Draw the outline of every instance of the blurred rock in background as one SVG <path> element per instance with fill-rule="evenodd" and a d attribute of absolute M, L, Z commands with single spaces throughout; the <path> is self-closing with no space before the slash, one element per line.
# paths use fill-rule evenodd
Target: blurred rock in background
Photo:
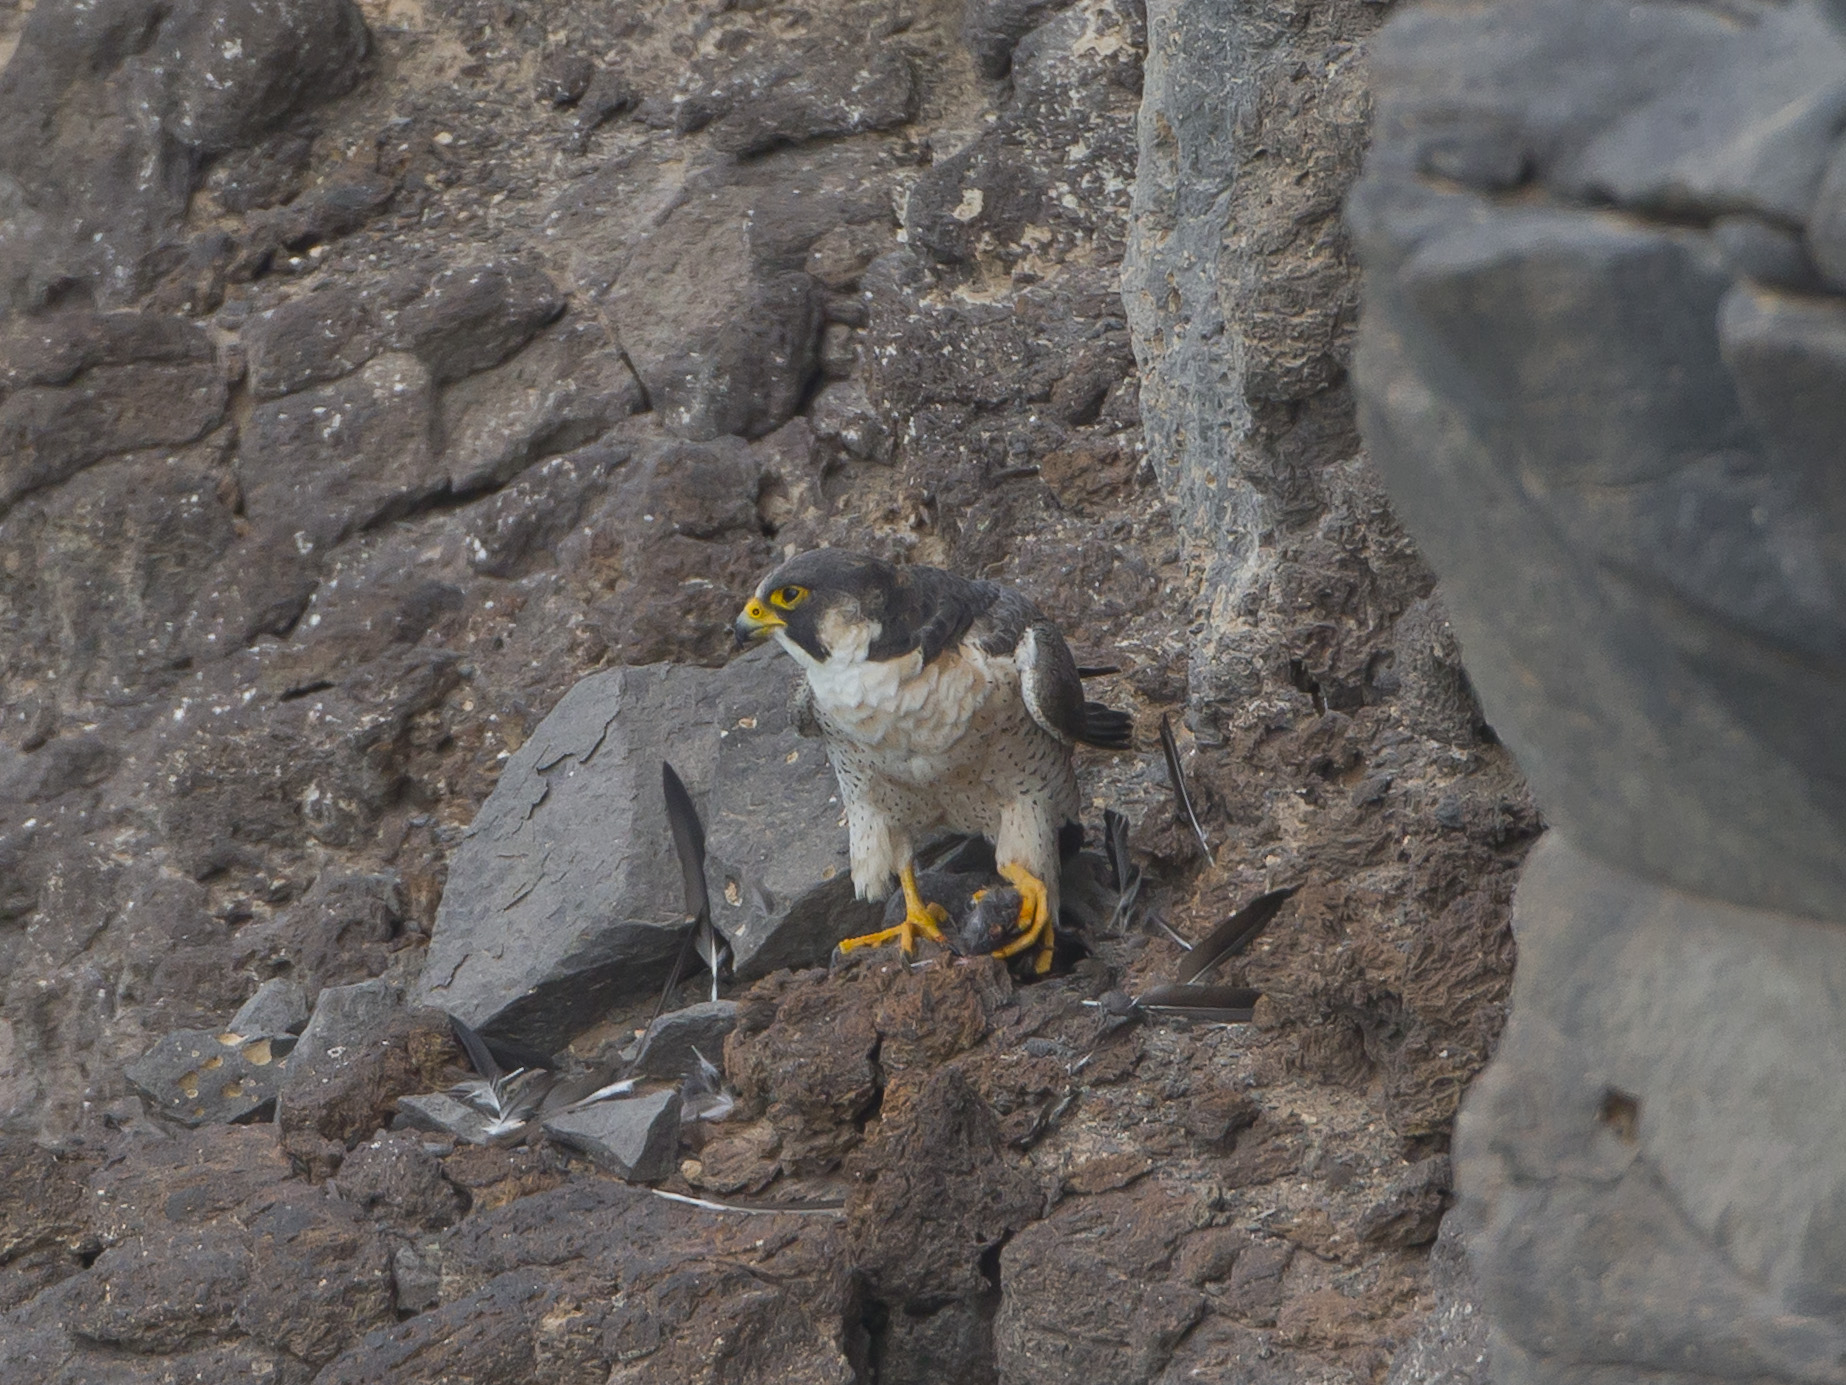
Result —
<path fill-rule="evenodd" d="M 1520 978 L 1504 1047 L 1463 1113 L 1456 1151 L 1500 1382 L 1835 1380 L 1846 1352 L 1837 1224 L 1846 1174 L 1825 1133 L 1841 1121 L 1839 979 L 1846 964 L 1846 804 L 1846 506 L 1839 421 L 1846 370 L 1846 285 L 1840 251 L 1846 39 L 1831 5 L 1427 4 L 1394 21 L 1372 53 L 1380 104 L 1375 147 L 1350 209 L 1367 268 L 1368 302 L 1359 360 L 1366 437 L 1401 509 L 1436 562 L 1486 713 L 1520 758 L 1558 832 L 1534 856 L 1517 894 Z"/>
<path fill-rule="evenodd" d="M 1510 880 L 1542 824 L 1468 687 L 1442 603 L 1361 453 L 1347 379 L 1356 277 L 1337 212 L 1368 136 L 1363 62 L 1377 7 L 1346 0 L 1303 11 L 1202 0 L 754 5 L 503 0 L 66 5 L 0 10 L 0 1072 L 0 1378 L 698 1380 L 722 1335 L 733 1377 L 829 1380 L 1375 1380 L 1436 1304 L 1427 1267 L 1454 1107 L 1497 1041 L 1511 968 Z M 780 554 L 831 542 L 1013 583 L 1039 600 L 1142 728 L 1138 753 L 1083 759 L 1087 817 L 1124 812 L 1149 883 L 1134 925 L 1065 977 L 1018 987 L 987 963 L 902 974 L 875 956 L 828 978 L 823 963 L 843 830 L 776 690 L 787 664 L 721 670 L 740 597 Z M 648 724 L 684 738 L 740 965 L 722 1063 L 736 1113 L 684 1124 L 665 1187 L 705 1198 L 844 1200 L 844 1219 L 674 1207 L 539 1139 L 507 1147 L 381 1127 L 464 1072 L 431 995 L 461 975 L 431 930 L 497 909 L 487 798 L 660 747 L 640 726 L 536 744 L 610 688 L 658 684 Z M 1266 993 L 1254 1027 L 1110 1026 L 1088 999 L 1169 979 L 1181 952 L 1144 914 L 1197 939 L 1259 891 L 1303 886 L 1232 979 Z M 128 1072 L 181 1032 L 219 1038 L 262 985 L 298 986 L 284 1036 L 240 1035 L 237 1092 L 187 1060 L 166 1075 L 261 1119 L 273 1079 L 277 1125 L 172 1124 L 136 1095 Z M 664 833 L 551 786 L 526 833 L 567 844 L 583 867 L 662 886 L 641 926 L 678 921 Z M 623 1051 L 648 1017 L 642 970 L 556 1021 L 585 1065 Z M 1214 858 L 1177 825 L 1153 730 L 1172 713 Z M 1744 227 L 1738 254 L 1779 253 Z"/>

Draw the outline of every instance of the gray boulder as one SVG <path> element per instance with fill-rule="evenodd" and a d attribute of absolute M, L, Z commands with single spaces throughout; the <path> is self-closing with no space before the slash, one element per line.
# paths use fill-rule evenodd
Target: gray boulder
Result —
<path fill-rule="evenodd" d="M 408 1243 L 400 1243 L 393 1248 L 392 1257 L 393 1304 L 400 1312 L 419 1313 L 435 1306 L 440 1300 L 440 1254 L 426 1254 Z"/>
<path fill-rule="evenodd" d="M 578 682 L 511 760 L 453 862 L 417 994 L 418 1002 L 444 1009 L 493 1034 L 555 1048 L 612 1010 L 657 991 L 679 948 L 685 917 L 682 877 L 666 823 L 659 776 L 662 760 L 672 763 L 706 813 L 714 919 L 733 943 L 740 978 L 799 962 L 817 964 L 865 918 L 865 906 L 847 905 L 845 835 L 820 746 L 788 728 L 786 703 L 792 669 L 777 651 L 762 649 L 717 670 L 671 665 L 626 667 Z"/>
<path fill-rule="evenodd" d="M 555 1048 L 618 1004 L 658 987 L 677 950 L 685 913 L 682 887 L 661 800 L 660 761 L 670 761 L 697 795 L 709 788 L 716 752 L 716 684 L 721 675 L 689 666 L 658 665 L 617 669 L 579 681 L 512 758 L 453 860 L 417 993 L 418 1001 L 453 1013 L 478 1029 Z"/>
<path fill-rule="evenodd" d="M 1485 13 L 1435 6 L 1406 17 L 1379 46 L 1382 139 L 1349 208 L 1367 264 L 1372 297 L 1359 357 L 1366 435 L 1402 514 L 1442 573 L 1470 668 L 1490 721 L 1518 754 L 1553 822 L 1605 858 L 1701 894 L 1823 917 L 1846 917 L 1846 735 L 1836 711 L 1846 665 L 1846 488 L 1839 486 L 1834 425 L 1846 366 L 1838 300 L 1794 299 L 1744 276 L 1716 233 L 1687 228 L 1685 217 L 1745 216 L 1770 224 L 1807 214 L 1831 148 L 1831 112 L 1846 100 L 1846 42 L 1812 5 L 1793 5 L 1741 30 L 1701 10 L 1543 3 Z M 1489 200 L 1509 169 L 1530 171 L 1541 194 L 1511 206 Z M 1615 200 L 1630 216 L 1589 216 L 1575 205 L 1587 196 Z M 1749 101 L 1707 94 L 1750 88 Z"/>
<path fill-rule="evenodd" d="M 269 1036 L 294 1035 L 300 1032 L 310 1018 L 310 1011 L 305 990 L 297 983 L 279 977 L 265 981 L 235 1014 L 228 1025 L 231 1033 L 250 1036 Z"/>
<path fill-rule="evenodd" d="M 761 682 L 720 697 L 717 765 L 706 811 L 708 875 L 714 922 L 732 943 L 737 977 L 747 981 L 784 967 L 822 964 L 840 939 L 878 928 L 881 908 L 854 898 L 838 785 L 821 740 L 803 736 L 791 720 L 788 697 L 766 696 Z M 771 651 L 772 667 L 790 668 L 785 657 Z"/>
<path fill-rule="evenodd" d="M 674 1172 L 680 1120 L 680 1100 L 677 1091 L 670 1090 L 649 1095 L 601 1102 L 583 1110 L 546 1119 L 542 1125 L 546 1133 L 568 1147 L 583 1153 L 599 1166 L 633 1182 L 652 1182 Z"/>
<path fill-rule="evenodd" d="M 340 1056 L 336 1050 L 361 1043 L 369 1036 L 383 1029 L 403 1003 L 404 995 L 401 988 L 382 978 L 349 985 L 326 987 L 320 993 L 308 1022 L 301 1032 L 298 1045 L 302 1066 L 327 1058 Z"/>
<path fill-rule="evenodd" d="M 721 1000 L 692 1005 L 661 1015 L 651 1023 L 640 1041 L 633 1060 L 633 1070 L 637 1076 L 677 1080 L 698 1066 L 695 1051 L 721 1066 L 724 1040 L 737 1023 L 737 1005 L 735 1001 Z"/>
<path fill-rule="evenodd" d="M 1717 1380 L 1836 1381 L 1846 1356 L 1845 1163 L 1832 1136 L 1846 1115 L 1839 1075 L 1846 1047 L 1836 996 L 1846 980 L 1846 936 L 1839 929 L 1665 889 L 1605 865 L 1554 833 L 1529 858 L 1514 911 L 1520 952 L 1511 1019 L 1494 1063 L 1478 1082 L 1457 1125 L 1456 1152 L 1478 1229 L 1471 1238 L 1499 1381 L 1654 1379 L 1678 1385 Z"/>

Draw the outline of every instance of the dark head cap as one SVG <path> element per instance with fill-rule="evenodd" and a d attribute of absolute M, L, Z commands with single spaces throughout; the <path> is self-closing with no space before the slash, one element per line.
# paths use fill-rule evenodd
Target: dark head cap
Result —
<path fill-rule="evenodd" d="M 790 640 L 819 662 L 831 653 L 820 633 L 822 618 L 834 613 L 860 621 L 883 623 L 892 597 L 899 585 L 898 571 L 891 563 L 843 550 L 821 549 L 793 556 L 763 579 L 733 626 L 739 644 L 761 640 L 780 628 Z"/>

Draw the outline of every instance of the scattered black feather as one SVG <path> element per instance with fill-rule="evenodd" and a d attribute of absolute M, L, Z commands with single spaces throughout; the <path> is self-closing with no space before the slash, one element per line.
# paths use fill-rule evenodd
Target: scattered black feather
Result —
<path fill-rule="evenodd" d="M 479 1033 L 453 1014 L 448 1016 L 452 1033 L 463 1050 L 473 1070 L 481 1077 L 490 1081 L 503 1077 L 505 1072 Z"/>
<path fill-rule="evenodd" d="M 522 1131 L 552 1086 L 552 1074 L 539 1068 L 517 1067 L 510 1071 L 503 1070 L 488 1041 L 460 1019 L 450 1014 L 451 1029 L 478 1076 L 452 1087 L 449 1094 L 491 1118 L 483 1134 L 491 1141 Z"/>
<path fill-rule="evenodd" d="M 1104 815 L 1104 847 L 1117 893 L 1117 900 L 1105 929 L 1108 934 L 1121 932 L 1132 913 L 1143 882 L 1142 871 L 1131 860 L 1128 842 L 1129 825 L 1126 817 L 1109 808 Z"/>
<path fill-rule="evenodd" d="M 1150 911 L 1146 916 L 1146 922 L 1159 930 L 1180 947 L 1183 952 L 1190 953 L 1193 949 L 1194 945 L 1175 931 L 1161 913 Z"/>
<path fill-rule="evenodd" d="M 1287 900 L 1293 896 L 1298 887 L 1290 887 L 1264 893 L 1239 910 L 1202 940 L 1184 957 L 1176 974 L 1176 980 L 1181 983 L 1191 982 L 1222 960 L 1243 953 L 1267 927 Z"/>
<path fill-rule="evenodd" d="M 1128 846 L 1129 825 L 1126 817 L 1112 809 L 1106 809 L 1104 815 L 1104 849 L 1112 871 L 1114 888 L 1119 892 L 1126 891 L 1134 875 L 1139 873 L 1130 858 Z"/>
<path fill-rule="evenodd" d="M 704 829 L 691 796 L 670 763 L 662 761 L 662 783 L 668 821 L 682 871 L 686 913 L 689 919 L 709 918 L 710 908 L 705 872 L 706 849 Z"/>
<path fill-rule="evenodd" d="M 1180 815 L 1191 827 L 1208 859 L 1211 854 L 1211 849 L 1194 807 L 1182 770 L 1178 748 L 1168 718 L 1163 714 L 1160 726 L 1160 740 L 1170 779 L 1177 801 Z"/>
<path fill-rule="evenodd" d="M 725 1086 L 721 1070 L 694 1046 L 692 1052 L 697 1064 L 684 1077 L 680 1088 L 682 1120 L 688 1122 L 704 1121 L 717 1122 L 730 1118 L 736 1107 L 736 1094 Z"/>
<path fill-rule="evenodd" d="M 1137 1008 L 1151 1013 L 1206 1021 L 1229 1022 L 1248 1022 L 1253 1018 L 1255 1005 L 1262 992 L 1242 987 L 1182 984 L 1153 987 L 1137 998 Z"/>
<path fill-rule="evenodd" d="M 1092 701 L 1083 703 L 1083 730 L 1079 739 L 1089 745 L 1104 749 L 1125 750 L 1133 748 L 1133 721 L 1129 714 Z"/>
<path fill-rule="evenodd" d="M 546 1114 L 563 1114 L 573 1112 L 604 1101 L 626 1097 L 632 1094 L 640 1080 L 630 1077 L 611 1081 L 615 1068 L 599 1068 L 586 1072 L 566 1081 L 559 1081 L 547 1096 L 543 1109 Z"/>
<path fill-rule="evenodd" d="M 1143 882 L 1143 878 L 1138 869 L 1131 877 L 1128 888 L 1118 895 L 1117 902 L 1103 931 L 1110 936 L 1118 936 L 1125 931 L 1128 923 L 1131 919 Z"/>
<path fill-rule="evenodd" d="M 721 939 L 708 920 L 694 928 L 692 935 L 697 952 L 708 968 L 711 979 L 711 1001 L 715 1003 L 719 999 L 718 990 L 721 973 L 729 966 L 731 954 L 728 943 Z"/>
<path fill-rule="evenodd" d="M 1121 671 L 1119 666 L 1080 665 L 1077 669 L 1078 677 L 1085 680 L 1115 674 Z"/>
<path fill-rule="evenodd" d="M 704 829 L 690 795 L 670 764 L 662 761 L 662 782 L 668 820 L 681 866 L 689 926 L 653 1015 L 657 1018 L 685 970 L 689 957 L 694 951 L 710 969 L 712 997 L 716 1001 L 720 973 L 728 958 L 728 947 L 713 927 L 705 871 L 706 856 Z"/>

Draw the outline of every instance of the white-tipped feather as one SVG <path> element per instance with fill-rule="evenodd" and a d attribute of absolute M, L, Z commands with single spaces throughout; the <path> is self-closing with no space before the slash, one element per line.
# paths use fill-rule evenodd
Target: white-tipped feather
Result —
<path fill-rule="evenodd" d="M 628 1096 L 633 1093 L 637 1085 L 638 1079 L 628 1078 L 610 1083 L 570 1103 L 562 1108 L 563 1113 L 573 1112 L 604 1101 Z"/>
<path fill-rule="evenodd" d="M 470 1079 L 451 1087 L 449 1095 L 492 1119 L 484 1132 L 489 1139 L 523 1128 L 537 1111 L 552 1083 L 552 1075 L 542 1070 L 519 1069 L 499 1077 Z"/>
<path fill-rule="evenodd" d="M 726 1119 L 735 1111 L 736 1095 L 724 1086 L 721 1070 L 695 1047 L 692 1051 L 698 1066 L 686 1076 L 681 1086 L 682 1120 L 718 1122 Z"/>

